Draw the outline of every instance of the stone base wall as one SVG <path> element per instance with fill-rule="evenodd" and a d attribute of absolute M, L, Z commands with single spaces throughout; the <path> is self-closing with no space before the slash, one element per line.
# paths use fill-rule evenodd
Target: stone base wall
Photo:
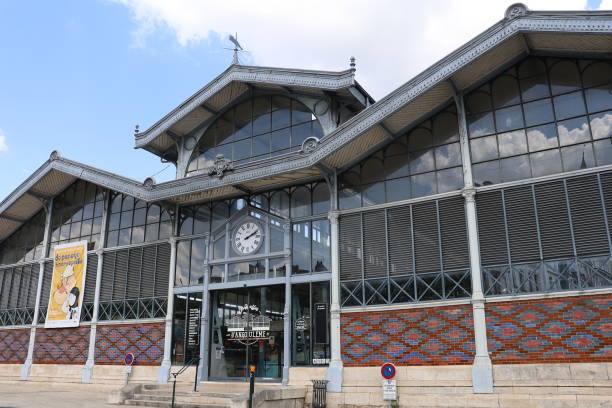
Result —
<path fill-rule="evenodd" d="M 557 363 L 612 362 L 612 295 L 589 296 L 502 302 L 490 302 L 486 303 L 487 334 L 489 350 L 493 364 L 508 364 Z"/>

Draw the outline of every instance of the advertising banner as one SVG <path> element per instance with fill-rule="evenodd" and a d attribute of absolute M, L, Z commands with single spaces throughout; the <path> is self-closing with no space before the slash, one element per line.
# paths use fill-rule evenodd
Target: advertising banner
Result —
<path fill-rule="evenodd" d="M 58 245 L 54 249 L 53 253 L 54 265 L 52 275 L 50 293 L 45 324 L 45 328 L 79 327 L 82 302 L 86 275 L 87 255 L 87 241 L 80 241 L 80 242 Z"/>

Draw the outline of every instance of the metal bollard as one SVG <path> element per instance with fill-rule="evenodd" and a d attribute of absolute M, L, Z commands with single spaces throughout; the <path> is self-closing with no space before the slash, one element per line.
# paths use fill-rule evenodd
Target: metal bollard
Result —
<path fill-rule="evenodd" d="M 326 380 L 312 380 L 313 386 L 313 398 L 312 396 L 313 404 L 313 408 L 324 408 L 326 405 L 326 389 L 328 381 Z"/>
<path fill-rule="evenodd" d="M 252 408 L 253 406 L 253 399 L 255 380 L 255 373 L 256 367 L 255 365 L 251 365 L 250 367 L 249 365 L 249 378 L 250 382 L 249 389 L 249 397 L 248 408 Z"/>

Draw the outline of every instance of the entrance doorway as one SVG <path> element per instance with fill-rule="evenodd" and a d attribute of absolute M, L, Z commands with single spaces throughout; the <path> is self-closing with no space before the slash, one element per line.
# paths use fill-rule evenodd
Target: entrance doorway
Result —
<path fill-rule="evenodd" d="M 247 380 L 250 365 L 254 365 L 256 376 L 260 378 L 278 381 L 282 378 L 284 355 L 284 330 L 283 317 L 285 298 L 285 285 L 276 285 L 265 287 L 238 288 L 212 292 L 211 330 L 209 375 L 210 379 L 229 380 Z"/>

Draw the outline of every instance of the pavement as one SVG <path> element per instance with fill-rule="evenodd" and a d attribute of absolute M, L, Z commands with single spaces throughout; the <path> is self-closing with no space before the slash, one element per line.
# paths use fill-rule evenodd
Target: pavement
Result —
<path fill-rule="evenodd" d="M 71 384 L 58 384 L 27 382 L 8 382 L 6 383 L 0 383 L 0 408 L 103 408 L 118 407 L 106 403 L 110 390 L 109 388 L 101 388 L 93 385 Z"/>

